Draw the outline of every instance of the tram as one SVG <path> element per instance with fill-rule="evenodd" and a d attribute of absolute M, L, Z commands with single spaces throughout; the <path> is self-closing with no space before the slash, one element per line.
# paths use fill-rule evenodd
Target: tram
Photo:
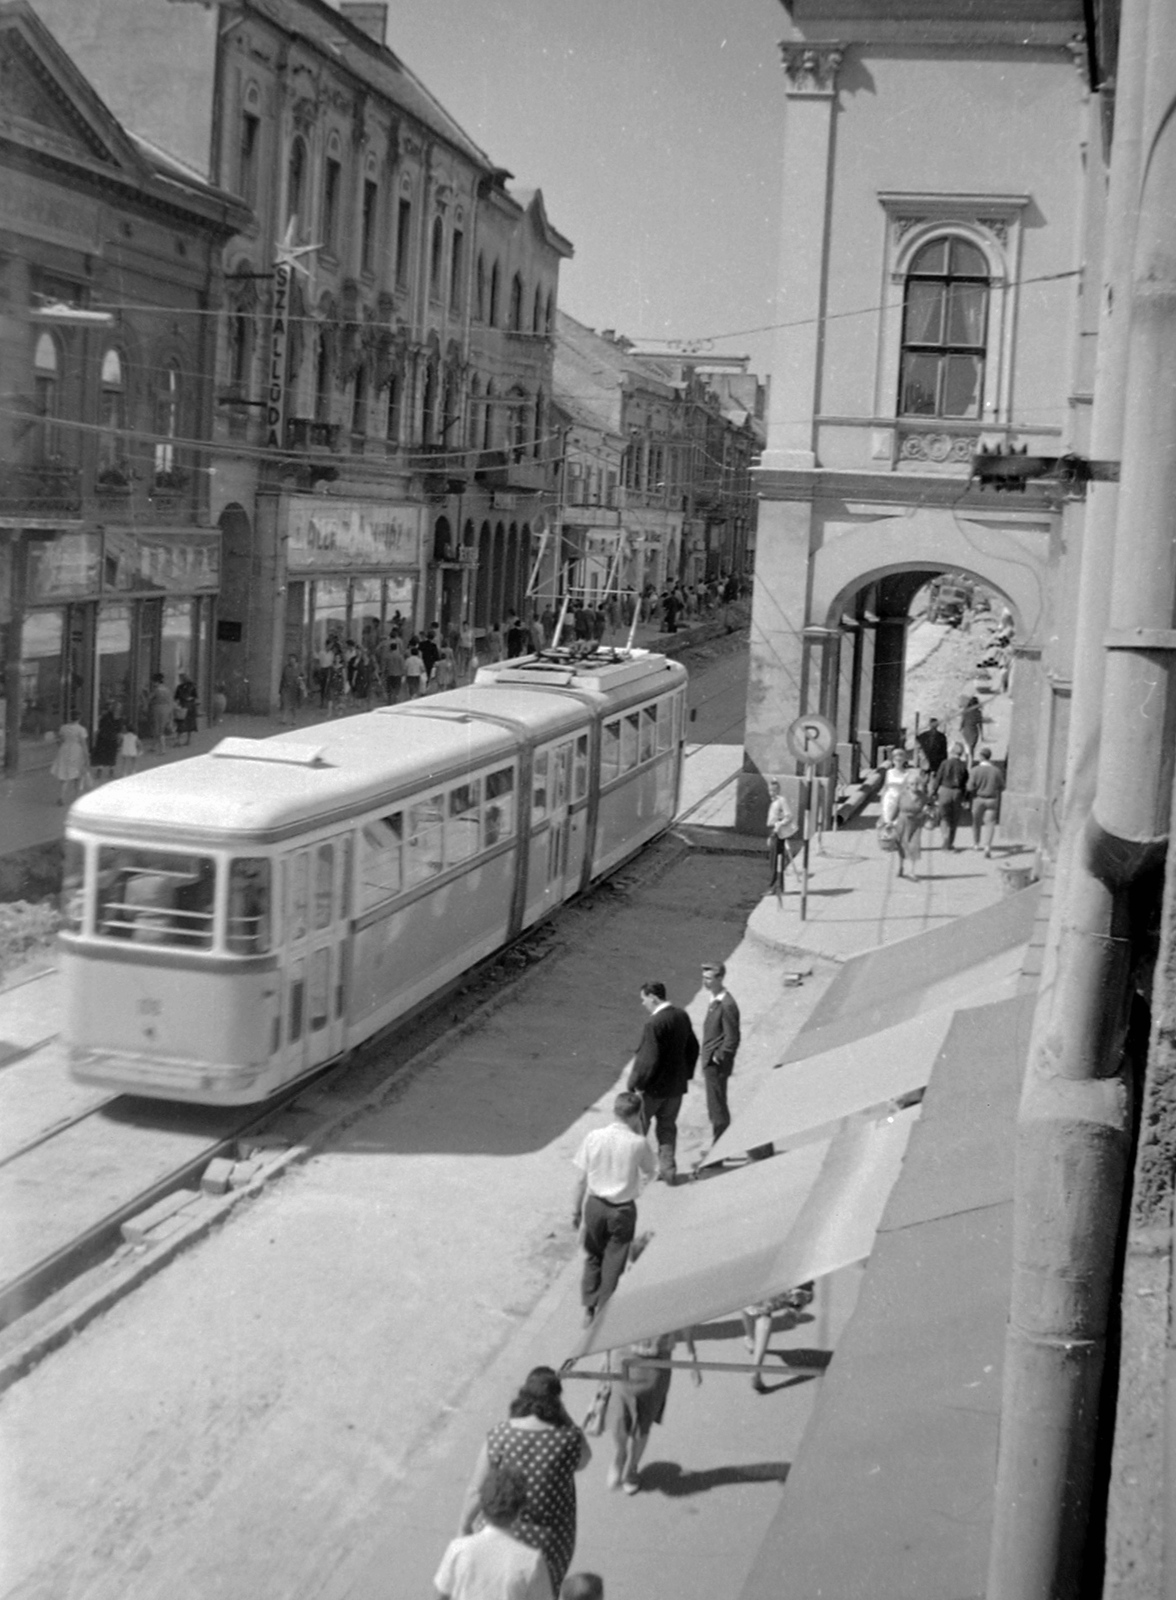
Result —
<path fill-rule="evenodd" d="M 598 650 L 586 656 L 556 650 L 481 669 L 470 686 L 263 739 L 226 738 L 208 753 L 119 780 L 80 797 L 68 815 L 61 962 L 71 1074 L 81 1081 L 163 1099 L 225 1105 L 254 1103 L 317 1070 L 396 1021 L 666 830 L 677 810 L 685 729 L 685 668 L 660 654 Z"/>

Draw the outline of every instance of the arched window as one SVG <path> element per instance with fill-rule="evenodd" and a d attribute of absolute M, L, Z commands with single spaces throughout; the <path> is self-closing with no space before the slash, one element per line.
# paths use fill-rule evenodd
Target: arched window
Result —
<path fill-rule="evenodd" d="M 158 437 L 154 447 L 154 472 L 157 482 L 162 478 L 170 478 L 178 469 L 175 441 L 180 433 L 181 378 L 178 363 L 169 360 L 162 370 L 157 396 L 155 430 Z"/>
<path fill-rule="evenodd" d="M 546 300 L 545 313 L 545 333 L 550 336 L 554 332 L 555 303 L 553 294 L 549 293 Z"/>
<path fill-rule="evenodd" d="M 425 371 L 422 410 L 422 427 L 421 440 L 422 444 L 429 445 L 435 442 L 436 428 L 437 376 L 436 367 L 430 362 Z"/>
<path fill-rule="evenodd" d="M 494 385 L 491 378 L 487 383 L 485 400 L 482 421 L 482 450 L 491 450 L 494 446 Z"/>
<path fill-rule="evenodd" d="M 480 448 L 481 434 L 481 384 L 478 375 L 473 375 L 469 388 L 466 437 L 468 449 L 474 450 Z"/>
<path fill-rule="evenodd" d="M 522 331 L 523 325 L 523 308 L 524 290 L 521 275 L 515 274 L 512 279 L 511 286 L 509 316 L 508 326 L 515 331 Z"/>
<path fill-rule="evenodd" d="M 455 228 L 452 237 L 450 261 L 450 274 L 449 307 L 451 315 L 459 313 L 462 305 L 464 290 L 463 280 L 465 271 L 464 252 L 464 235 L 461 229 Z"/>
<path fill-rule="evenodd" d="M 400 373 L 393 373 L 388 384 L 386 414 L 386 438 L 389 444 L 398 445 L 400 438 L 403 385 Z"/>
<path fill-rule="evenodd" d="M 475 296 L 474 315 L 477 320 L 484 321 L 486 310 L 486 276 L 484 256 L 480 252 L 476 262 L 475 285 Z"/>
<path fill-rule="evenodd" d="M 536 286 L 532 311 L 532 332 L 537 334 L 542 332 L 542 300 L 540 287 Z"/>
<path fill-rule="evenodd" d="M 260 152 L 261 104 L 260 90 L 255 83 L 250 83 L 245 92 L 242 109 L 238 161 L 238 192 L 247 205 L 253 206 L 257 204 Z"/>
<path fill-rule="evenodd" d="M 989 295 L 989 265 L 979 248 L 961 237 L 951 236 L 930 241 L 914 255 L 904 285 L 903 324 L 898 410 L 901 415 L 965 418 L 979 417 L 982 409 Z"/>
<path fill-rule="evenodd" d="M 461 443 L 458 429 L 459 413 L 459 386 L 456 372 L 451 370 L 446 373 L 444 382 L 442 408 L 442 441 L 447 448 L 459 450 Z"/>
<path fill-rule="evenodd" d="M 443 220 L 439 216 L 434 219 L 431 235 L 429 277 L 429 292 L 432 299 L 440 299 L 442 284 L 442 272 L 444 248 Z"/>
<path fill-rule="evenodd" d="M 307 158 L 306 145 L 301 136 L 295 136 L 290 147 L 287 169 L 286 220 L 295 224 L 295 237 L 302 239 L 305 235 L 306 181 Z"/>
<path fill-rule="evenodd" d="M 121 352 L 112 346 L 104 352 L 100 372 L 99 426 L 99 474 L 114 474 L 125 466 L 127 451 L 125 438 L 126 408 L 124 363 Z"/>
<path fill-rule="evenodd" d="M 492 326 L 498 326 L 500 282 L 500 269 L 497 260 L 492 267 L 490 278 L 489 299 L 487 311 L 487 321 Z"/>
<path fill-rule="evenodd" d="M 342 171 L 341 144 L 337 135 L 333 135 L 329 143 L 323 176 L 323 203 L 321 229 L 323 249 L 333 255 L 338 255 L 342 202 Z"/>
<path fill-rule="evenodd" d="M 545 402 L 543 391 L 539 390 L 535 398 L 534 413 L 533 444 L 533 452 L 536 458 L 540 458 L 544 453 Z"/>
<path fill-rule="evenodd" d="M 34 408 L 39 419 L 37 441 L 38 454 L 41 461 L 46 462 L 56 455 L 59 447 L 55 421 L 59 414 L 61 359 L 60 347 L 55 336 L 49 332 L 42 332 L 37 339 L 34 354 Z"/>

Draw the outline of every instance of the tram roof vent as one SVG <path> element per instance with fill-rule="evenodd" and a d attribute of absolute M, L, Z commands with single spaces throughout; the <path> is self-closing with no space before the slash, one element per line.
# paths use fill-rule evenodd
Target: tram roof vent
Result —
<path fill-rule="evenodd" d="M 289 742 L 279 739 L 252 739 L 237 737 L 225 737 L 209 753 L 215 757 L 250 760 L 306 767 L 326 766 L 322 746 Z"/>

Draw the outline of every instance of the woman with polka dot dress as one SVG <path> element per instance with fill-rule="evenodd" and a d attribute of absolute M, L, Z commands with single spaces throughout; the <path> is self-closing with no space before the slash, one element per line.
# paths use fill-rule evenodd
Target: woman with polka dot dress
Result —
<path fill-rule="evenodd" d="M 516 1537 L 542 1550 L 549 1568 L 553 1589 L 557 1594 L 573 1555 L 576 1536 L 576 1494 L 574 1474 L 587 1466 L 592 1452 L 583 1432 L 573 1423 L 562 1402 L 562 1386 L 556 1373 L 549 1367 L 534 1368 L 510 1406 L 510 1419 L 492 1428 L 481 1450 L 467 1494 L 458 1533 L 471 1533 L 479 1524 L 480 1489 L 490 1470 L 508 1466 L 520 1469 L 527 1484 L 527 1503 L 511 1529 Z"/>

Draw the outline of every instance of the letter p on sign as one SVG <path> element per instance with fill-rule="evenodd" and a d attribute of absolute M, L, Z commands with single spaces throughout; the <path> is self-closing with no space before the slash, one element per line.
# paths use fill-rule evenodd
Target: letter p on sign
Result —
<path fill-rule="evenodd" d="M 802 762 L 814 764 L 822 760 L 832 752 L 836 744 L 836 731 L 824 717 L 813 713 L 796 718 L 789 727 L 787 734 L 788 745 L 794 756 Z"/>

